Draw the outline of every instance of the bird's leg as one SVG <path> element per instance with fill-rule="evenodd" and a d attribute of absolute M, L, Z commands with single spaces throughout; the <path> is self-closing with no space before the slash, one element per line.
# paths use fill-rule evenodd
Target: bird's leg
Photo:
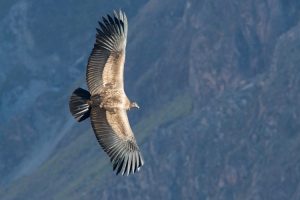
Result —
<path fill-rule="evenodd" d="M 104 107 L 104 103 L 103 100 L 100 104 L 100 108 L 103 108 Z"/>

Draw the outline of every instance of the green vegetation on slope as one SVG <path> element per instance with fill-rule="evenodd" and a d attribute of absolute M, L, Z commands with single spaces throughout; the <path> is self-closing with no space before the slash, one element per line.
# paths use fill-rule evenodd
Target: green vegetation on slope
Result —
<path fill-rule="evenodd" d="M 91 128 L 87 133 L 79 134 L 73 141 L 68 143 L 66 146 L 60 145 L 56 152 L 34 173 L 18 180 L 11 185 L 13 186 L 1 191 L 0 192 L 0 196 L 2 196 L 6 199 L 15 199 L 21 196 L 25 199 L 72 199 L 72 200 L 85 198 L 85 195 L 89 195 L 94 191 L 96 186 L 102 188 L 107 176 L 115 176 L 112 172 L 108 157 L 102 152 L 93 134 Z M 187 93 L 185 92 L 181 95 L 176 97 L 168 104 L 163 106 L 159 109 L 154 111 L 149 115 L 141 119 L 141 121 L 133 128 L 140 143 L 143 143 L 155 128 L 162 126 L 188 114 L 191 110 L 192 106 L 192 97 Z M 77 191 L 85 191 L 85 193 L 78 195 Z M 34 191 L 38 191 L 36 194 L 31 194 L 34 187 Z"/>

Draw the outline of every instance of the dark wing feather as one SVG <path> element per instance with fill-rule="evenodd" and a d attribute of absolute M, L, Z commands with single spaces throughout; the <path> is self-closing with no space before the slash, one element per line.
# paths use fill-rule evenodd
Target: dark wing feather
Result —
<path fill-rule="evenodd" d="M 135 139 L 129 123 L 126 111 L 122 109 L 118 109 L 114 112 L 107 111 L 99 107 L 93 107 L 91 110 L 91 123 L 96 136 L 100 144 L 104 150 L 109 156 L 113 165 L 113 170 L 117 170 L 117 174 L 121 173 L 122 175 L 126 174 L 135 173 L 144 163 L 141 153 Z"/>
<path fill-rule="evenodd" d="M 114 12 L 113 16 L 108 15 L 107 19 L 103 17 L 103 22 L 99 22 L 100 28 L 101 29 L 97 29 L 96 41 L 88 62 L 86 75 L 87 83 L 91 95 L 98 94 L 101 89 L 107 85 L 113 85 L 119 88 L 123 88 L 123 77 L 125 57 L 125 53 L 127 34 L 128 26 L 127 19 L 125 13 L 120 11 L 118 12 Z"/>

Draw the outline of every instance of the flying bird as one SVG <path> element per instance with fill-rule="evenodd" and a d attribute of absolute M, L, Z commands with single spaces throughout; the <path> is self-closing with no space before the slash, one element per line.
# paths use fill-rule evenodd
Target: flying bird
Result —
<path fill-rule="evenodd" d="M 97 28 L 96 40 L 87 64 L 86 77 L 89 92 L 81 88 L 77 88 L 72 94 L 70 98 L 69 105 L 70 111 L 77 121 L 80 122 L 90 117 L 91 124 L 97 139 L 103 149 L 109 156 L 116 174 L 128 175 L 134 173 L 139 170 L 144 163 L 143 159 L 127 117 L 127 111 L 133 108 L 139 108 L 137 103 L 128 99 L 124 90 L 124 71 L 125 55 L 128 27 L 127 17 L 123 11 L 114 12 L 112 15 L 107 15 L 107 17 L 102 17 L 102 22 L 99 21 L 99 29 Z"/>

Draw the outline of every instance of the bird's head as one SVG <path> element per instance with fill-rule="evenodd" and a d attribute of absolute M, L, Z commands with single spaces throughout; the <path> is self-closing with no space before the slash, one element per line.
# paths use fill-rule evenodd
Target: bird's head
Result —
<path fill-rule="evenodd" d="M 130 109 L 133 108 L 138 108 L 139 109 L 140 108 L 138 104 L 135 102 L 131 102 L 130 105 Z"/>

